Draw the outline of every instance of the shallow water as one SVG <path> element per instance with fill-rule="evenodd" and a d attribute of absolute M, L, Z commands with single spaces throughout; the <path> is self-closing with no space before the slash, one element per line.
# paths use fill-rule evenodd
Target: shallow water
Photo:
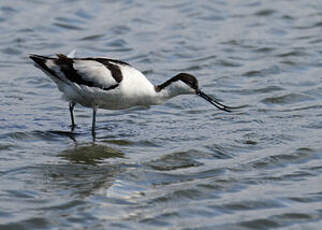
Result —
<path fill-rule="evenodd" d="M 322 224 L 322 102 L 322 3 L 318 1 L 178 1 L 112 1 L 59 0 L 51 1 L 13 1 L 5 0 L 0 2 L 0 79 L 0 229 L 273 229 L 319 229 Z M 75 113 L 78 126 L 74 133 L 70 132 L 68 107 L 53 83 L 28 60 L 28 53 L 47 55 L 69 52 L 77 48 L 77 56 L 107 56 L 125 60 L 144 72 L 149 79 L 158 85 L 178 72 L 189 72 L 197 76 L 204 91 L 223 100 L 225 104 L 243 107 L 236 112 L 226 113 L 218 110 L 199 98 L 191 96 L 181 96 L 165 104 L 147 109 L 136 109 L 114 112 L 99 110 L 97 120 L 97 139 L 94 144 L 90 133 L 91 109 L 76 107 Z"/>

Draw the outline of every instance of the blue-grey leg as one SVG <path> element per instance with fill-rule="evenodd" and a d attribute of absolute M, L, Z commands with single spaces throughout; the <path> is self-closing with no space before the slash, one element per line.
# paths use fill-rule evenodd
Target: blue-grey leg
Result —
<path fill-rule="evenodd" d="M 70 102 L 69 105 L 70 114 L 71 118 L 72 126 L 72 130 L 73 130 L 75 126 L 74 115 L 73 113 L 74 107 L 76 103 L 72 102 Z"/>
<path fill-rule="evenodd" d="M 96 117 L 96 113 L 97 109 L 95 106 L 93 109 L 92 125 L 92 135 L 95 141 L 96 132 L 95 134 L 95 129 Z"/>

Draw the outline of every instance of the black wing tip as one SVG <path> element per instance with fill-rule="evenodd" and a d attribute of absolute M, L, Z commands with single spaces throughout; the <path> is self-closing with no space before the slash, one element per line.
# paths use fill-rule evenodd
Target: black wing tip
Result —
<path fill-rule="evenodd" d="M 50 58 L 45 56 L 34 54 L 29 54 L 29 58 L 33 58 L 46 59 L 50 59 Z"/>
<path fill-rule="evenodd" d="M 48 60 L 53 59 L 53 58 L 45 56 L 34 54 L 29 54 L 29 58 L 31 59 L 38 64 L 43 63 L 44 63 Z"/>
<path fill-rule="evenodd" d="M 36 63 L 39 65 L 43 65 L 46 61 L 47 59 L 46 57 L 34 54 L 30 54 L 29 57 L 31 59 Z"/>
<path fill-rule="evenodd" d="M 34 54 L 29 54 L 29 58 L 33 60 L 37 59 L 37 60 L 42 58 L 38 55 Z"/>

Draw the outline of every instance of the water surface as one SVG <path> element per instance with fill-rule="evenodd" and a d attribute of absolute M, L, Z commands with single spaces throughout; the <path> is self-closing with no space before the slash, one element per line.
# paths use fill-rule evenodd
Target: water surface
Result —
<path fill-rule="evenodd" d="M 166 1 L 87 1 L 83 0 L 63 1 L 5 1 L 0 3 L 0 184 L 0 229 L 274 229 L 319 229 L 322 224 L 322 143 L 322 74 L 322 4 L 318 1 L 184 1 L 180 0 Z M 159 106 L 115 112 L 99 110 L 97 120 L 97 141 L 93 143 L 91 135 L 91 109 L 76 106 L 75 113 L 78 128 L 71 133 L 68 107 L 53 83 L 28 60 L 28 53 L 47 55 L 69 52 L 77 48 L 77 56 L 106 56 L 127 61 L 145 73 L 152 82 L 159 84 L 179 72 L 188 72 L 197 76 L 204 91 L 223 100 L 227 105 L 244 107 L 233 114 L 219 111 L 200 98 L 192 96 L 181 96 Z"/>

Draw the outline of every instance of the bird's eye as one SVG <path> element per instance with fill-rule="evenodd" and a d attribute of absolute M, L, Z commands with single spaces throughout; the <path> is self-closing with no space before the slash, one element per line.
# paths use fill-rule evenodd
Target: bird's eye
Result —
<path fill-rule="evenodd" d="M 189 81 L 185 81 L 185 83 L 191 87 L 195 86 L 193 84 L 193 82 Z"/>

